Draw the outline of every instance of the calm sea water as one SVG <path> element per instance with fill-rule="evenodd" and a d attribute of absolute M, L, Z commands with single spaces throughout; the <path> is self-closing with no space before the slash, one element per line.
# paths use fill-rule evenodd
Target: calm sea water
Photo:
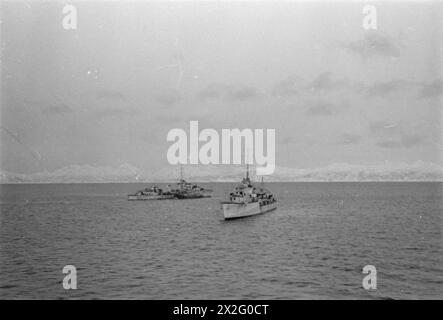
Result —
<path fill-rule="evenodd" d="M 58 299 L 97 298 L 150 299 L 304 299 L 375 299 L 406 299 L 443 298 L 442 229 L 442 183 L 271 183 L 267 185 L 276 195 L 280 204 L 275 212 L 239 220 L 223 221 L 218 205 L 234 185 L 228 183 L 210 184 L 214 191 L 214 198 L 191 200 L 141 201 L 129 202 L 125 196 L 145 186 L 137 184 L 87 184 L 1 185 L 0 284 L 0 298 Z M 78 289 L 66 291 L 62 287 L 62 267 L 69 264 L 77 266 Z M 362 288 L 362 267 L 369 264 L 377 268 L 377 290 L 369 292 Z"/>

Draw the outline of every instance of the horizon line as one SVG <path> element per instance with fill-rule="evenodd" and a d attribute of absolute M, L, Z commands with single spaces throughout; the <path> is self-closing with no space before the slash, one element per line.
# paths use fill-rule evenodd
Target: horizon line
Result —
<path fill-rule="evenodd" d="M 173 181 L 131 181 L 96 181 L 74 182 L 50 182 L 40 181 L 18 182 L 0 182 L 0 185 L 14 185 L 37 184 L 152 184 L 159 183 L 163 184 L 170 183 L 177 183 L 177 179 Z M 277 180 L 266 181 L 265 183 L 328 183 L 343 182 L 356 183 L 379 182 L 401 182 L 414 183 L 419 182 L 438 183 L 443 183 L 443 179 L 439 180 L 438 179 L 432 180 L 418 180 L 409 179 L 405 180 L 297 180 L 275 181 Z M 238 182 L 237 180 L 233 181 L 217 181 L 193 180 L 192 183 L 234 183 Z M 257 183 L 261 181 L 259 181 L 252 181 Z"/>

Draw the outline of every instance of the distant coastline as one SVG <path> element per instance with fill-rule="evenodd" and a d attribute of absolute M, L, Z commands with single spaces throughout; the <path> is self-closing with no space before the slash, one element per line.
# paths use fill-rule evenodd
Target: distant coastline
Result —
<path fill-rule="evenodd" d="M 296 183 L 443 183 L 443 180 L 382 180 L 374 181 L 376 180 L 358 181 L 341 181 L 335 180 L 337 181 L 268 181 L 268 183 L 289 183 L 287 184 Z M 173 182 L 149 181 L 151 182 L 0 182 L 0 186 L 15 185 L 49 185 L 58 184 L 62 185 L 79 184 L 142 184 L 171 184 L 175 182 Z M 193 183 L 217 183 L 221 184 L 228 183 L 237 183 L 234 181 L 204 181 L 192 180 Z"/>
<path fill-rule="evenodd" d="M 171 181 L 164 181 L 152 180 L 150 181 L 78 181 L 31 181 L 9 182 L 0 182 L 0 185 L 10 185 L 47 184 L 172 184 L 177 183 L 177 180 Z M 272 180 L 270 179 L 265 182 L 270 183 L 443 183 L 443 179 L 437 180 L 328 180 L 285 180 L 287 181 Z M 212 181 L 208 180 L 195 180 L 191 178 L 187 179 L 193 183 L 238 183 L 238 179 L 236 180 L 223 180 L 225 181 L 216 180 Z M 256 179 L 255 182 L 259 182 L 261 180 Z"/>
<path fill-rule="evenodd" d="M 369 165 L 338 163 L 318 168 L 293 168 L 277 166 L 274 175 L 264 176 L 265 182 L 443 182 L 443 167 L 434 163 L 418 161 L 411 164 L 386 162 L 381 164 Z M 179 178 L 179 172 L 176 166 L 171 166 L 158 170 L 140 169 L 128 164 L 123 164 L 116 167 L 103 166 L 99 167 L 87 165 L 73 165 L 51 171 L 46 171 L 27 174 L 21 173 L 13 173 L 5 171 L 0 171 L 0 184 L 62 183 L 176 183 Z M 185 166 L 184 171 L 185 178 L 190 181 L 203 183 L 232 182 L 238 182 L 244 174 L 244 166 L 240 165 L 232 166 L 212 165 Z M 260 181 L 261 177 L 252 175 L 253 180 Z"/>

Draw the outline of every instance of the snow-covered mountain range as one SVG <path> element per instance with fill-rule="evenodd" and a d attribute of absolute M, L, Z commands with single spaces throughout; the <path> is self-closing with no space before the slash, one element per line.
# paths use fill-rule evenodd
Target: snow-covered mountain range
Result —
<path fill-rule="evenodd" d="M 265 177 L 265 181 L 443 181 L 443 167 L 433 163 L 418 161 L 412 164 L 387 162 L 374 165 L 358 165 L 343 163 L 332 164 L 321 168 L 293 168 L 277 166 L 273 175 Z M 180 175 L 178 166 L 172 166 L 159 170 L 145 170 L 137 168 L 129 164 L 123 164 L 116 167 L 81 165 L 72 165 L 52 171 L 45 171 L 29 174 L 12 173 L 3 171 L 0 172 L 0 183 L 96 183 L 119 182 L 165 182 L 176 181 Z M 203 182 L 238 181 L 244 174 L 245 166 L 207 165 L 189 165 L 184 167 L 184 177 L 189 180 Z M 254 177 L 254 172 L 252 168 L 250 176 Z"/>

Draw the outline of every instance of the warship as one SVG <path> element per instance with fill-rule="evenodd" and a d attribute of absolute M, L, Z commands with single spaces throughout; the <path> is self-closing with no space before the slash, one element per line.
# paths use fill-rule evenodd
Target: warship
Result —
<path fill-rule="evenodd" d="M 242 179 L 241 183 L 235 187 L 234 192 L 230 192 L 229 201 L 221 202 L 221 207 L 225 220 L 247 217 L 271 211 L 277 209 L 277 202 L 272 193 L 264 187 L 263 178 L 260 188 L 253 185 L 249 177 L 249 167 L 247 164 L 246 171 L 246 177 Z"/>
<path fill-rule="evenodd" d="M 169 191 L 164 191 L 160 188 L 156 186 L 151 186 L 153 187 L 143 189 L 139 191 L 134 194 L 129 194 L 128 196 L 128 200 L 156 200 L 175 199 L 174 194 L 173 194 Z"/>
<path fill-rule="evenodd" d="M 199 186 L 195 184 L 192 184 L 183 179 L 183 169 L 180 165 L 180 181 L 176 184 L 176 188 L 172 189 L 170 192 L 173 194 L 175 198 L 180 199 L 185 199 L 206 198 L 211 197 L 213 190 Z"/>

